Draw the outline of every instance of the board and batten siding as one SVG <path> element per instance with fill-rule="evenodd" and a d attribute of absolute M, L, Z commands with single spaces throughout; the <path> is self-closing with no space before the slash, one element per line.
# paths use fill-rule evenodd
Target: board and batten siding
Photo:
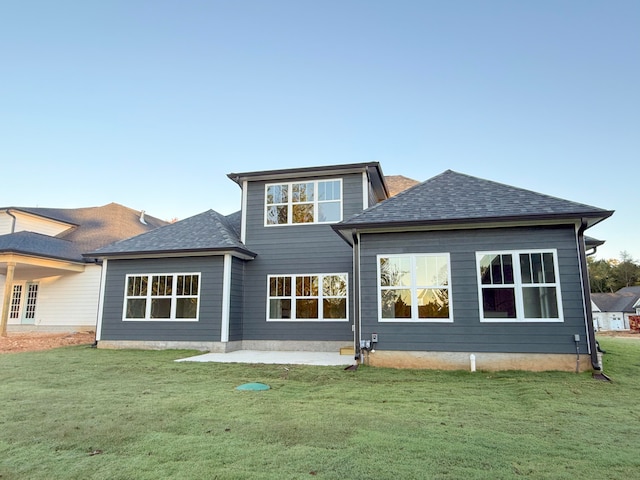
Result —
<path fill-rule="evenodd" d="M 369 339 L 374 332 L 379 336 L 378 350 L 470 352 L 531 353 L 549 353 L 560 354 L 575 353 L 574 333 L 580 335 L 580 353 L 588 353 L 577 244 L 574 225 L 558 227 L 530 227 L 376 234 L 363 234 L 361 238 L 362 326 L 362 339 Z M 564 322 L 506 322 L 502 323 L 480 322 L 480 312 L 476 260 L 476 252 L 486 251 L 528 250 L 529 249 L 556 249 L 564 318 Z M 405 322 L 378 322 L 377 254 L 450 253 L 451 288 L 453 323 Z"/>
<path fill-rule="evenodd" d="M 105 281 L 104 301 L 101 340 L 116 341 L 181 341 L 220 342 L 222 306 L 223 256 L 147 259 L 109 260 Z M 199 321 L 155 321 L 149 320 L 123 321 L 123 312 L 126 274 L 152 274 L 155 273 L 163 274 L 180 273 L 200 273 Z"/>
<path fill-rule="evenodd" d="M 352 248 L 334 232 L 329 224 L 264 226 L 265 204 L 265 184 L 274 182 L 255 181 L 248 183 L 246 218 L 246 247 L 258 254 L 254 260 L 246 262 L 245 273 L 243 338 L 247 340 L 353 341 L 352 321 L 353 317 L 352 290 Z M 318 274 L 322 273 L 347 273 L 349 282 L 348 321 L 267 321 L 267 276 L 281 274 Z M 313 180 L 342 178 L 343 220 L 363 210 L 363 187 L 362 174 L 356 173 L 333 177 L 314 177 Z M 292 178 L 283 181 L 305 182 L 306 178 Z"/>

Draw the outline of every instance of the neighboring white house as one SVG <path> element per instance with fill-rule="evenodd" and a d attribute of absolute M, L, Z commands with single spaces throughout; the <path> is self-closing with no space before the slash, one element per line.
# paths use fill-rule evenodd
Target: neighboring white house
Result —
<path fill-rule="evenodd" d="M 614 293 L 591 293 L 594 326 L 596 330 L 630 330 L 629 316 L 640 314 L 640 286 L 633 286 L 623 288 Z"/>
<path fill-rule="evenodd" d="M 83 257 L 83 253 L 89 252 L 108 244 L 146 232 L 168 223 L 115 203 L 103 206 L 71 209 L 8 207 L 0 208 L 0 290 L 3 294 L 0 310 L 0 325 L 7 325 L 8 330 L 69 331 L 95 329 L 101 278 L 101 264 Z"/>

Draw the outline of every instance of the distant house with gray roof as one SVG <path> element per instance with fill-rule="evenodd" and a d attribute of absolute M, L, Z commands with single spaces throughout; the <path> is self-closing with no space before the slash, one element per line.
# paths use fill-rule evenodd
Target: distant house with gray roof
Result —
<path fill-rule="evenodd" d="M 640 286 L 624 287 L 614 293 L 592 293 L 591 296 L 593 313 L 594 325 L 597 331 L 602 330 L 630 330 L 630 321 L 629 317 L 635 315 L 640 315 Z"/>
<path fill-rule="evenodd" d="M 3 294 L 3 306 L 0 310 L 0 324 L 2 329 L 60 331 L 95 329 L 99 301 L 101 265 L 83 254 L 122 239 L 135 236 L 168 223 L 115 203 L 102 206 L 70 209 L 19 207 L 0 207 L 0 290 Z"/>
<path fill-rule="evenodd" d="M 406 187 L 394 192 L 377 162 L 228 174 L 241 190 L 241 210 L 227 217 L 211 211 L 84 254 L 101 260 L 105 266 L 98 326 L 98 347 L 193 348 L 223 353 L 238 350 L 312 350 L 335 351 L 351 345 L 355 361 L 381 366 L 428 368 L 469 368 L 472 354 L 478 369 L 575 370 L 577 348 L 581 370 L 598 368 L 586 264 L 586 250 L 595 248 L 603 242 L 585 238 L 585 231 L 614 212 L 546 195 L 448 170 L 422 183 L 404 182 Z"/>

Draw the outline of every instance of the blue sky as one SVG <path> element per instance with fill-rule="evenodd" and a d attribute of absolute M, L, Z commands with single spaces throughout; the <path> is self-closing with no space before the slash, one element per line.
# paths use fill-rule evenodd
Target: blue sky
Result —
<path fill-rule="evenodd" d="M 1 206 L 81 207 L 117 202 L 165 219 L 185 218 L 211 208 L 225 214 L 240 209 L 240 190 L 225 174 L 266 169 L 378 161 L 387 175 L 400 174 L 422 181 L 449 169 L 616 211 L 615 216 L 590 230 L 590 235 L 607 240 L 597 258 L 612 258 L 624 249 L 640 260 L 640 1 L 560 1 L 304 1 L 157 1 L 20 1 L 0 3 L 0 160 L 2 167 Z"/>

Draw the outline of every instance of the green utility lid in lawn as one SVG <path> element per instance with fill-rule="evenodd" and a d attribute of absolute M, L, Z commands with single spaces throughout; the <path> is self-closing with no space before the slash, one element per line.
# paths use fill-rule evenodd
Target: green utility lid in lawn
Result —
<path fill-rule="evenodd" d="M 246 383 L 235 388 L 238 390 L 258 391 L 271 389 L 268 385 L 260 383 Z"/>

